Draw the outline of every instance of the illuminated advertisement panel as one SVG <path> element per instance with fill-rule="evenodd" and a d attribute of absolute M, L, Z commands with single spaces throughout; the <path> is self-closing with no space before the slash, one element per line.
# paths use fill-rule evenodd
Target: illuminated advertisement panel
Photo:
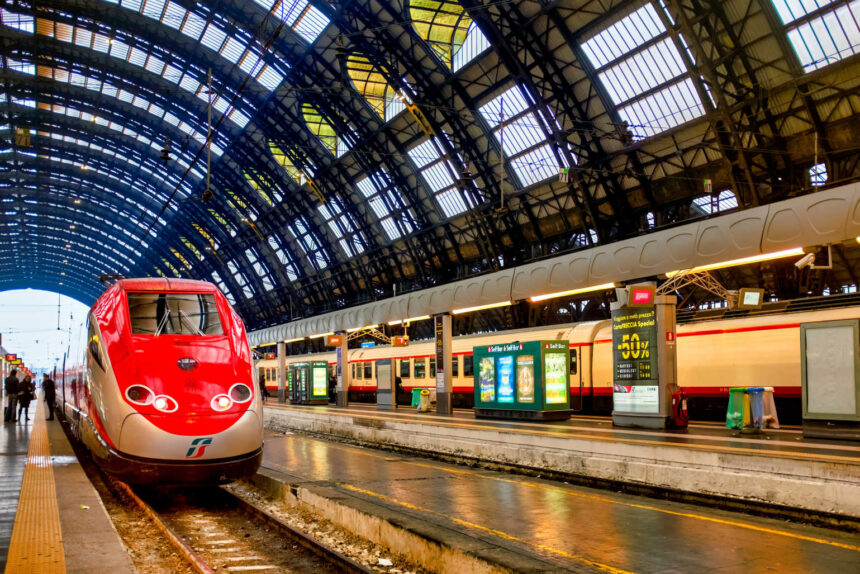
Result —
<path fill-rule="evenodd" d="M 317 367 L 313 369 L 312 394 L 315 396 L 327 396 L 327 373 L 325 368 Z"/>
<path fill-rule="evenodd" d="M 504 356 L 498 357 L 498 369 L 497 373 L 498 389 L 498 403 L 514 403 L 514 360 L 512 356 Z"/>
<path fill-rule="evenodd" d="M 493 357 L 484 357 L 480 359 L 478 372 L 479 380 L 479 386 L 480 398 L 482 402 L 491 402 L 495 400 L 495 370 Z"/>
<path fill-rule="evenodd" d="M 522 403 L 534 403 L 535 397 L 534 360 L 533 355 L 519 355 L 516 360 L 517 366 L 517 402 Z"/>
<path fill-rule="evenodd" d="M 546 404 L 554 404 L 563 403 L 568 400 L 568 362 L 566 354 L 549 352 L 544 355 L 545 400 Z"/>

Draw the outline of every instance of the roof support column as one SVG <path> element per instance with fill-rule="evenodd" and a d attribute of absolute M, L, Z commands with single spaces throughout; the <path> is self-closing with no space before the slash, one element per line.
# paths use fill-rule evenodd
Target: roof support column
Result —
<path fill-rule="evenodd" d="M 451 366 L 452 354 L 452 318 L 449 313 L 436 315 L 434 319 L 436 370 L 436 383 L 437 415 L 453 415 Z"/>
<path fill-rule="evenodd" d="M 350 374 L 348 366 L 348 337 L 346 331 L 339 331 L 335 334 L 339 337 L 340 342 L 336 349 L 336 406 L 344 408 L 348 406 L 348 391 L 350 383 Z"/>

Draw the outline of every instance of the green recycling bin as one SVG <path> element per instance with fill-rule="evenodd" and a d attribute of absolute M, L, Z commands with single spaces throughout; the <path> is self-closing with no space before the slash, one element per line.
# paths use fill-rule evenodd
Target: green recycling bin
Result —
<path fill-rule="evenodd" d="M 413 388 L 412 391 L 411 407 L 418 407 L 420 403 L 420 396 L 423 389 L 419 388 Z"/>
<path fill-rule="evenodd" d="M 746 388 L 729 388 L 729 401 L 726 422 L 726 428 L 733 429 L 739 430 L 743 429 L 745 417 Z"/>

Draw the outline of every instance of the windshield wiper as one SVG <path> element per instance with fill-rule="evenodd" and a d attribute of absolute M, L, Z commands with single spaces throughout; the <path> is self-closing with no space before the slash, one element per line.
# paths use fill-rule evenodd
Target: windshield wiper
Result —
<path fill-rule="evenodd" d="M 196 334 L 201 336 L 205 334 L 191 321 L 191 320 L 184 311 L 180 309 L 178 312 L 179 313 L 180 321 L 185 320 L 187 325 L 191 327 L 196 333 Z"/>
<path fill-rule="evenodd" d="M 170 314 L 169 308 L 165 308 L 165 312 L 155 331 L 154 336 L 159 336 L 166 325 Z"/>

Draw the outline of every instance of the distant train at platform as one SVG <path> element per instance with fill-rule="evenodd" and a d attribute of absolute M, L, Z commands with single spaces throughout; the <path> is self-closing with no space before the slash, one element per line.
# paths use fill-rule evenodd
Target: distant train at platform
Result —
<path fill-rule="evenodd" d="M 119 280 L 108 288 L 93 305 L 77 339 L 77 351 L 70 349 L 62 375 L 57 382 L 57 405 L 74 434 L 106 471 L 131 484 L 214 484 L 227 482 L 254 474 L 262 461 L 263 425 L 261 401 L 254 379 L 252 357 L 243 323 L 219 290 L 211 283 L 179 279 L 149 278 Z"/>
<path fill-rule="evenodd" d="M 769 386 L 774 388 L 774 395 L 781 418 L 799 421 L 801 405 L 801 349 L 800 324 L 860 318 L 860 307 L 856 305 L 808 311 L 764 313 L 729 319 L 695 320 L 677 324 L 677 346 L 678 383 L 688 394 L 690 415 L 701 420 L 725 417 L 729 387 Z M 596 321 L 455 337 L 452 342 L 453 355 L 451 368 L 455 406 L 469 408 L 473 406 L 473 373 L 472 348 L 477 346 L 550 339 L 568 340 L 570 348 L 570 384 L 571 406 L 574 411 L 606 414 L 612 411 L 612 337 L 610 320 Z M 381 347 L 349 349 L 350 382 L 348 399 L 355 402 L 375 402 L 376 386 L 375 362 L 380 359 L 394 359 L 394 369 L 402 384 L 401 401 L 415 388 L 435 388 L 435 346 L 433 340 L 402 347 Z M 270 389 L 277 389 L 276 360 L 269 359 L 256 362 Z M 286 357 L 287 366 L 298 362 L 326 360 L 333 369 L 335 357 L 334 352 Z"/>

